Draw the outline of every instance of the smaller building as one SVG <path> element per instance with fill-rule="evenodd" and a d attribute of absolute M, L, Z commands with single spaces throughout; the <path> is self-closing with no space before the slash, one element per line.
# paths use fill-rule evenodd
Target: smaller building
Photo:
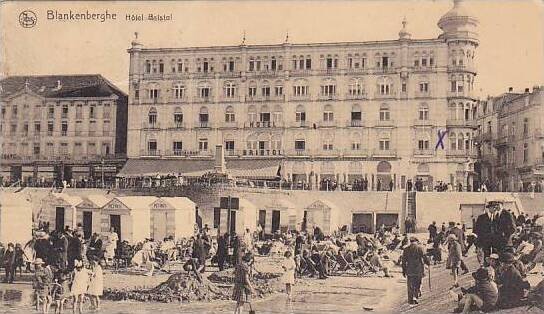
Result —
<path fill-rule="evenodd" d="M 257 212 L 258 210 L 256 205 L 247 199 L 235 197 L 221 197 L 219 207 L 214 207 L 213 220 L 213 227 L 218 230 L 222 234 L 227 232 L 234 234 L 242 235 L 247 228 L 252 232 L 256 230 L 257 222 Z"/>
<path fill-rule="evenodd" d="M 33 219 L 31 202 L 27 199 L 25 194 L 0 191 L 0 242 L 5 245 L 10 242 L 13 243 L 19 243 L 23 245 L 32 239 L 32 225 Z"/>
<path fill-rule="evenodd" d="M 116 197 L 110 201 L 102 208 L 101 217 L 101 227 L 102 232 L 109 232 L 112 227 L 118 235 L 120 241 L 127 241 L 133 244 L 143 241 L 151 236 L 151 205 L 159 198 L 152 196 L 124 196 L 120 197 Z"/>
<path fill-rule="evenodd" d="M 151 237 L 156 240 L 160 241 L 167 237 L 172 236 L 176 240 L 181 238 L 193 236 L 194 232 L 194 226 L 196 222 L 196 203 L 185 197 L 164 197 L 158 199 L 151 204 L 151 217 L 150 221 Z"/>
<path fill-rule="evenodd" d="M 262 205 L 258 205 L 258 223 L 263 229 L 266 234 L 273 234 L 278 231 L 284 232 L 288 230 L 301 230 L 301 224 L 299 221 L 300 216 L 297 212 L 296 207 L 293 203 L 285 199 L 279 198 L 266 198 Z"/>
<path fill-rule="evenodd" d="M 112 199 L 102 195 L 96 195 L 89 195 L 84 197 L 82 202 L 76 206 L 77 210 L 76 217 L 77 224 L 81 224 L 83 230 L 85 240 L 86 239 L 90 238 L 93 233 L 101 233 L 101 214 L 102 208 Z"/>
<path fill-rule="evenodd" d="M 339 208 L 334 204 L 326 200 L 322 200 L 320 199 L 308 205 L 304 210 L 304 219 L 306 223 L 306 229 L 311 230 L 315 227 L 319 227 L 323 233 L 327 235 L 331 234 L 335 231 L 340 227 L 340 217 L 339 219 L 340 212 Z"/>
<path fill-rule="evenodd" d="M 50 230 L 64 230 L 67 226 L 74 230 L 77 226 L 78 221 L 77 218 L 77 206 L 84 201 L 81 197 L 69 195 L 65 193 L 51 193 L 42 200 L 42 207 L 45 211 L 45 214 L 41 220 L 49 222 Z"/>

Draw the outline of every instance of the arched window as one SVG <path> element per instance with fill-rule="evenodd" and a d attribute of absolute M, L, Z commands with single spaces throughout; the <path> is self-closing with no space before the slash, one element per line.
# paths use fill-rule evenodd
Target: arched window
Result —
<path fill-rule="evenodd" d="M 377 166 L 377 173 L 390 173 L 392 168 L 390 163 L 386 161 L 380 161 Z"/>
<path fill-rule="evenodd" d="M 423 150 L 429 150 L 430 148 L 430 136 L 428 132 L 423 132 L 418 134 L 418 148 L 420 151 Z"/>
<path fill-rule="evenodd" d="M 329 105 L 325 105 L 323 115 L 323 121 L 327 122 L 331 122 L 334 121 L 334 117 L 333 108 L 332 106 L 328 104 Z"/>
<path fill-rule="evenodd" d="M 282 107 L 280 105 L 276 105 L 274 106 L 273 115 L 273 121 L 278 127 L 280 122 L 281 123 L 283 119 Z"/>
<path fill-rule="evenodd" d="M 293 85 L 293 95 L 296 96 L 304 96 L 309 94 L 309 84 L 307 80 L 303 79 L 299 79 L 295 81 Z"/>
<path fill-rule="evenodd" d="M 361 150 L 362 144 L 362 138 L 361 133 L 357 132 L 353 132 L 351 135 L 351 149 L 355 151 Z"/>
<path fill-rule="evenodd" d="M 148 115 L 148 121 L 151 126 L 155 126 L 156 125 L 158 120 L 157 119 L 157 111 L 155 107 L 151 107 L 149 110 Z"/>
<path fill-rule="evenodd" d="M 261 108 L 260 115 L 259 117 L 261 122 L 263 122 L 265 126 L 269 126 L 270 121 L 271 119 L 271 115 L 269 107 L 266 105 L 262 105 Z"/>
<path fill-rule="evenodd" d="M 379 120 L 382 121 L 389 121 L 390 119 L 390 113 L 389 106 L 386 104 L 382 104 L 380 107 L 379 116 Z"/>
<path fill-rule="evenodd" d="M 208 127 L 209 116 L 207 107 L 203 106 L 202 108 L 201 106 L 199 113 L 199 117 L 200 127 Z"/>
<path fill-rule="evenodd" d="M 185 88 L 183 84 L 181 83 L 175 83 L 173 89 L 173 95 L 175 99 L 181 99 L 185 97 Z"/>
<path fill-rule="evenodd" d="M 248 96 L 251 97 L 256 97 L 257 95 L 257 83 L 254 81 L 250 81 L 248 84 Z"/>
<path fill-rule="evenodd" d="M 427 104 L 424 103 L 420 105 L 418 113 L 419 119 L 420 120 L 428 120 L 429 118 L 429 108 Z"/>
<path fill-rule="evenodd" d="M 148 86 L 148 94 L 149 98 L 155 100 L 159 98 L 160 96 L 160 89 L 159 84 L 155 83 L 150 83 Z"/>
<path fill-rule="evenodd" d="M 282 144 L 281 135 L 276 135 L 278 134 L 274 135 L 273 134 L 271 141 L 272 146 L 272 150 L 281 151 L 282 147 Z"/>
<path fill-rule="evenodd" d="M 322 139 L 322 146 L 324 151 L 329 151 L 333 150 L 334 144 L 334 138 L 332 134 L 330 133 L 324 133 Z"/>
<path fill-rule="evenodd" d="M 208 98 L 212 96 L 212 90 L 211 85 L 209 82 L 205 81 L 201 82 L 199 82 L 197 86 L 197 92 L 199 97 L 202 98 Z"/>
<path fill-rule="evenodd" d="M 283 82 L 281 80 L 277 80 L 276 82 L 275 80 L 274 93 L 274 94 L 276 97 L 283 96 Z"/>
<path fill-rule="evenodd" d="M 258 140 L 256 135 L 254 134 L 250 134 L 247 139 L 246 141 L 247 149 L 250 150 L 254 150 L 258 149 Z"/>
<path fill-rule="evenodd" d="M 349 95 L 355 96 L 356 95 L 362 95 L 364 94 L 363 81 L 361 78 L 352 78 L 349 83 L 348 89 Z"/>
<path fill-rule="evenodd" d="M 336 81 L 332 78 L 325 78 L 327 79 L 323 79 L 321 86 L 321 95 L 324 96 L 332 96 L 336 94 Z"/>
<path fill-rule="evenodd" d="M 266 98 L 266 97 L 270 97 L 271 93 L 271 88 L 269 82 L 265 80 L 266 81 L 263 81 L 261 90 L 262 96 Z"/>
<path fill-rule="evenodd" d="M 459 150 L 463 150 L 464 146 L 464 137 L 462 133 L 459 133 L 457 139 L 457 149 Z"/>
<path fill-rule="evenodd" d="M 235 121 L 235 116 L 234 109 L 232 106 L 228 106 L 225 111 L 225 122 L 230 123 L 234 123 Z"/>
<path fill-rule="evenodd" d="M 303 105 L 298 105 L 296 108 L 295 117 L 297 122 L 305 122 L 306 120 L 306 116 L 305 109 Z"/>
<path fill-rule="evenodd" d="M 450 142 L 450 148 L 453 152 L 453 150 L 457 150 L 457 140 L 456 133 L 454 132 L 450 132 L 448 138 Z"/>
<path fill-rule="evenodd" d="M 224 96 L 227 98 L 234 98 L 236 94 L 236 85 L 235 83 L 230 81 L 226 81 L 224 84 Z"/>
<path fill-rule="evenodd" d="M 379 134 L 379 150 L 382 151 L 389 151 L 391 148 L 390 137 L 390 133 L 384 131 Z"/>
<path fill-rule="evenodd" d="M 362 114 L 361 109 L 359 104 L 354 104 L 352 105 L 351 114 L 351 126 L 357 127 L 362 125 Z"/>
<path fill-rule="evenodd" d="M 387 77 L 379 77 L 378 80 L 377 89 L 379 94 L 382 95 L 389 95 L 393 93 L 393 83 L 391 78 Z"/>
<path fill-rule="evenodd" d="M 301 133 L 299 133 L 295 138 L 295 150 L 298 151 L 304 151 L 305 149 L 305 138 L 303 134 Z"/>
<path fill-rule="evenodd" d="M 256 107 L 254 105 L 250 105 L 248 108 L 248 119 L 250 123 L 252 122 L 256 122 L 257 120 L 257 116 Z"/>
<path fill-rule="evenodd" d="M 470 133 L 466 133 L 465 136 L 464 149 L 467 151 L 471 150 L 471 143 L 472 139 Z"/>
<path fill-rule="evenodd" d="M 467 120 L 471 120 L 471 107 L 470 103 L 466 103 L 464 106 L 464 120 L 469 121 Z"/>
<path fill-rule="evenodd" d="M 179 128 L 183 126 L 183 115 L 182 111 L 180 107 L 176 107 L 174 111 L 174 116 L 173 114 L 174 119 L 174 123 L 176 128 Z"/>

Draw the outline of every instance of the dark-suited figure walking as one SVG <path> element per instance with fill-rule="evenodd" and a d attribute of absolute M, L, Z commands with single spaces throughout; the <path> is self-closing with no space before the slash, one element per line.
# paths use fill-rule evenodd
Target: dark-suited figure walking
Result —
<path fill-rule="evenodd" d="M 420 288 L 425 269 L 424 264 L 429 265 L 430 263 L 425 253 L 423 248 L 419 243 L 418 239 L 414 237 L 410 237 L 410 244 L 403 250 L 402 261 L 402 266 L 403 276 L 407 278 L 408 304 L 418 304 L 417 298 L 419 298 L 421 294 Z"/>

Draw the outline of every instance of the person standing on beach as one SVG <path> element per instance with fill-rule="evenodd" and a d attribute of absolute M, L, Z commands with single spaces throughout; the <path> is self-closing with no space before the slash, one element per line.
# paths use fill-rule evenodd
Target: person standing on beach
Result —
<path fill-rule="evenodd" d="M 235 280 L 233 294 L 232 298 L 237 302 L 234 314 L 241 314 L 244 304 L 248 302 L 250 309 L 250 313 L 253 312 L 251 301 L 251 296 L 253 293 L 253 287 L 251 281 L 250 274 L 250 270 L 249 263 L 251 259 L 251 254 L 248 253 L 236 264 L 235 269 Z"/>
<path fill-rule="evenodd" d="M 418 304 L 417 298 L 419 298 L 421 293 L 420 290 L 422 278 L 424 277 L 425 264 L 430 266 L 430 263 L 425 253 L 423 248 L 416 237 L 410 237 L 410 244 L 403 250 L 402 261 L 402 269 L 403 277 L 407 277 L 408 303 L 412 305 Z"/>
<path fill-rule="evenodd" d="M 285 283 L 288 302 L 289 301 L 291 300 L 292 288 L 295 282 L 295 274 L 296 264 L 291 252 L 289 250 L 285 252 L 285 258 L 282 264 L 282 267 L 285 272 L 282 277 L 282 281 Z"/>

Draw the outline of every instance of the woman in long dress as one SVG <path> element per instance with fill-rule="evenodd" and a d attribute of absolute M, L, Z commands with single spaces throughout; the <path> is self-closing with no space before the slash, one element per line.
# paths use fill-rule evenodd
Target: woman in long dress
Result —
<path fill-rule="evenodd" d="M 253 295 L 253 289 L 250 276 L 248 263 L 249 263 L 251 258 L 250 254 L 246 254 L 242 259 L 238 261 L 235 267 L 235 282 L 232 299 L 237 302 L 234 314 L 240 314 L 245 303 L 249 303 L 250 311 L 252 311 L 251 298 L 252 293 Z"/>
<path fill-rule="evenodd" d="M 92 306 L 95 310 L 99 310 L 100 306 L 100 298 L 103 294 L 103 271 L 96 257 L 90 260 L 91 269 L 90 280 L 88 287 L 87 293 L 90 297 Z"/>
<path fill-rule="evenodd" d="M 295 274 L 296 264 L 291 252 L 289 250 L 285 252 L 285 258 L 282 264 L 282 267 L 285 272 L 282 277 L 282 281 L 283 281 L 286 287 L 286 290 L 288 301 L 291 300 L 292 288 L 295 282 Z"/>
<path fill-rule="evenodd" d="M 73 300 L 74 314 L 77 308 L 80 314 L 82 311 L 82 306 L 84 299 L 85 294 L 86 294 L 89 282 L 89 271 L 83 266 L 83 262 L 80 260 L 75 260 L 74 265 L 75 269 L 74 270 L 73 280 L 71 288 L 71 295 L 73 296 Z"/>

